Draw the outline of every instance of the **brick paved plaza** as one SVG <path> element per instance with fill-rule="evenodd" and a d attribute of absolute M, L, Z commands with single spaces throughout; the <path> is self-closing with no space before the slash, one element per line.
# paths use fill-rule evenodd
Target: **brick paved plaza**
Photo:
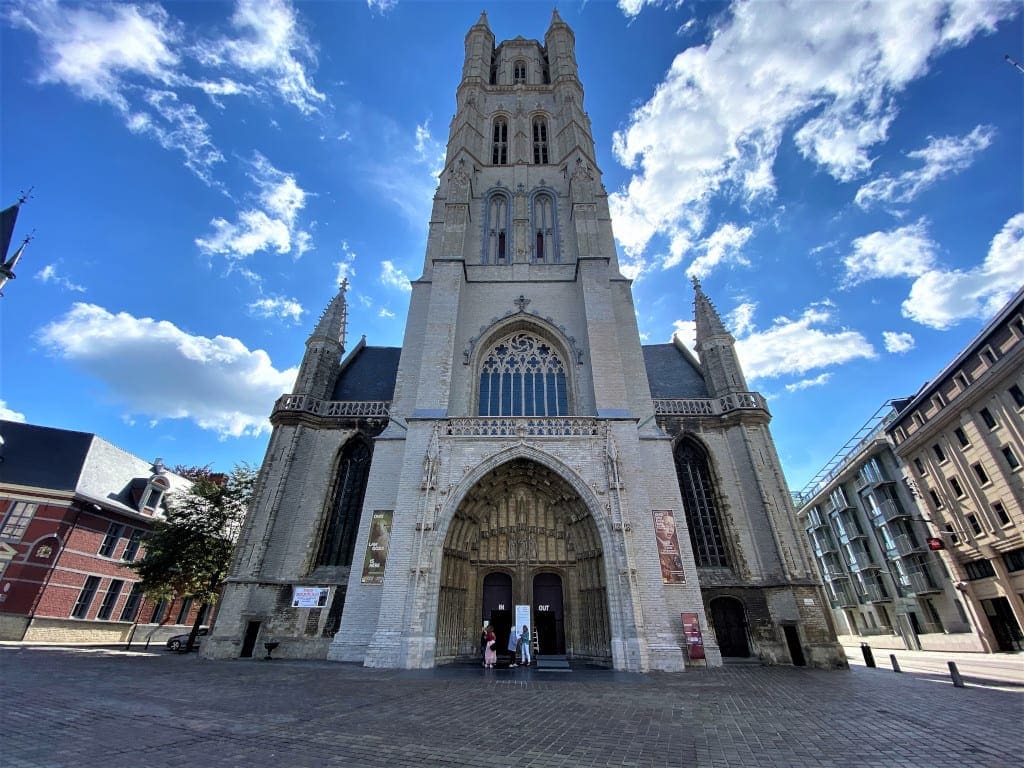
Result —
<path fill-rule="evenodd" d="M 211 767 L 387 766 L 397 768 L 430 766 L 508 768 L 575 766 L 929 766 L 1021 766 L 1023 751 L 1024 688 L 954 687 L 943 677 L 856 668 L 836 673 L 784 667 L 734 666 L 708 671 L 643 676 L 583 670 L 561 675 L 524 670 L 442 669 L 428 672 L 382 671 L 326 662 L 245 660 L 216 662 L 172 653 L 127 653 L 88 649 L 0 646 L 1 702 L 4 730 L 0 763 L 5 768 Z"/>

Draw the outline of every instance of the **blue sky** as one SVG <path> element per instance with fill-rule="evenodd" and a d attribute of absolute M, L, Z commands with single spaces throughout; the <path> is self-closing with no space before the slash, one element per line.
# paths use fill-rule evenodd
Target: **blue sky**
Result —
<path fill-rule="evenodd" d="M 429 211 L 461 71 L 464 35 L 485 8 L 496 38 L 542 38 L 550 20 L 551 3 L 289 2 L 282 0 L 89 5 L 19 0 L 1 4 L 0 204 L 9 205 L 29 186 L 35 196 L 22 208 L 14 238 L 36 233 L 1 301 L 0 415 L 33 423 L 93 432 L 142 457 L 225 468 L 263 459 L 273 401 L 290 388 L 308 335 L 342 275 L 351 280 L 349 340 L 399 346 L 412 279 L 421 273 Z M 692 275 L 699 276 L 734 334 L 752 387 L 768 395 L 778 447 L 791 487 L 797 491 L 886 399 L 912 394 L 962 347 L 1024 280 L 1024 76 L 1003 58 L 1024 59 L 1019 2 L 699 2 L 591 2 L 558 5 L 575 32 L 579 65 L 624 270 L 631 276 L 644 342 L 665 343 L 675 331 L 692 342 Z"/>

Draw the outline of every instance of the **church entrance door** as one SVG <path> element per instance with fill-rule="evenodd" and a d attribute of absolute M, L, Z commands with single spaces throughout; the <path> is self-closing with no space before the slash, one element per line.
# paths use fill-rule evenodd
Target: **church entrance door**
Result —
<path fill-rule="evenodd" d="M 481 620 L 494 624 L 499 648 L 505 648 L 514 617 L 515 604 L 531 605 L 535 632 L 544 653 L 557 653 L 601 664 L 611 663 L 611 637 L 602 543 L 597 525 L 584 501 L 559 474 L 532 460 L 516 459 L 491 470 L 463 497 L 446 531 L 439 585 L 435 657 L 438 664 L 477 656 Z"/>
<path fill-rule="evenodd" d="M 561 578 L 556 573 L 539 573 L 534 578 L 534 616 L 539 654 L 565 654 L 565 641 L 562 584 Z"/>
<path fill-rule="evenodd" d="M 745 614 L 742 602 L 734 598 L 726 597 L 712 599 L 711 604 L 712 621 L 722 657 L 750 657 L 750 652 L 747 637 Z"/>

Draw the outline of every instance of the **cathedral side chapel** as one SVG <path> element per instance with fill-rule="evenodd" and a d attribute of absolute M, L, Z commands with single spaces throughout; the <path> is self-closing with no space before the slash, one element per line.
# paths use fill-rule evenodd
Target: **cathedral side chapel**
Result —
<path fill-rule="evenodd" d="M 528 621 L 538 655 L 635 671 L 679 671 L 693 663 L 719 665 L 724 657 L 829 667 L 846 664 L 794 519 L 762 395 L 748 390 L 731 337 L 699 284 L 694 283 L 698 358 L 680 343 L 641 346 L 629 281 L 619 271 L 610 218 L 576 65 L 574 33 L 555 11 L 543 42 L 519 37 L 496 44 L 485 14 L 470 28 L 444 168 L 434 200 L 422 277 L 414 281 L 402 348 L 371 347 L 364 338 L 346 351 L 347 311 L 344 284 L 310 335 L 294 390 L 274 404 L 272 436 L 215 625 L 202 654 L 218 658 L 261 655 L 264 643 L 277 643 L 275 657 L 332 659 L 388 668 L 422 668 L 478 658 L 481 624 L 495 626 L 501 646 L 512 625 Z"/>

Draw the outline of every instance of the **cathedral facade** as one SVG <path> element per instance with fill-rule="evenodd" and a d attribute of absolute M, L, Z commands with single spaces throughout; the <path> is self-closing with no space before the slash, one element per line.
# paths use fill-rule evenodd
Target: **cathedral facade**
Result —
<path fill-rule="evenodd" d="M 202 650 L 209 657 L 249 656 L 274 642 L 276 656 L 358 662 L 374 667 L 421 668 L 477 657 L 481 624 L 490 622 L 503 640 L 512 624 L 530 623 L 538 653 L 634 671 L 679 671 L 694 662 L 721 665 L 723 656 L 831 667 L 845 662 L 794 517 L 762 396 L 748 389 L 730 337 L 708 297 L 694 283 L 698 358 L 680 343 L 641 346 L 630 285 L 619 271 L 610 218 L 577 70 L 574 34 L 555 12 L 543 42 L 518 38 L 496 44 L 485 15 L 469 30 L 444 170 L 434 200 L 422 276 L 414 281 L 402 348 L 369 347 L 364 338 L 346 352 L 345 286 L 332 301 L 309 339 L 294 391 L 278 400 L 271 416 L 274 429 L 214 630 Z"/>

